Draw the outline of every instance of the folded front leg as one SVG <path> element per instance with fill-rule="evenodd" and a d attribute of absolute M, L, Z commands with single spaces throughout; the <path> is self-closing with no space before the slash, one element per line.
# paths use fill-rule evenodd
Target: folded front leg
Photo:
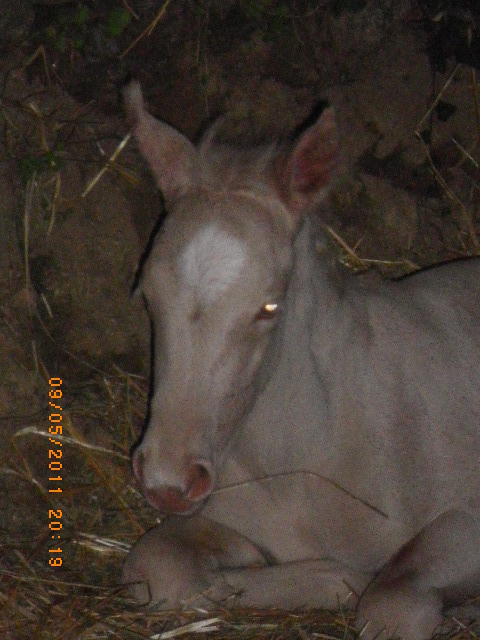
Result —
<path fill-rule="evenodd" d="M 248 607 L 277 607 L 281 608 L 312 607 L 336 608 L 348 599 L 348 606 L 354 607 L 357 599 L 349 594 L 360 592 L 372 577 L 354 572 L 332 560 L 308 560 L 278 564 L 263 550 L 235 531 L 201 516 L 188 518 L 169 518 L 149 531 L 138 541 L 124 563 L 122 582 L 129 585 L 131 594 L 142 604 L 157 603 L 165 609 L 184 605 L 210 607 L 217 606 L 219 602 Z"/>
<path fill-rule="evenodd" d="M 229 570 L 222 570 L 223 578 L 236 594 L 235 603 L 240 606 L 261 608 L 274 607 L 289 609 L 302 607 L 315 608 L 338 609 L 339 605 L 352 609 L 356 606 L 357 596 L 372 577 L 350 569 L 331 559 L 313 559 L 259 567 L 251 567 Z"/>

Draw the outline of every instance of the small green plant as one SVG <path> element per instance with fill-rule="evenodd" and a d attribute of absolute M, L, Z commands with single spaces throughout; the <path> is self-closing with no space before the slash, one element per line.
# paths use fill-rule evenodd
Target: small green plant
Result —
<path fill-rule="evenodd" d="M 116 38 L 121 35 L 121 34 L 131 21 L 131 14 L 127 10 L 122 7 L 116 8 L 110 11 L 107 17 L 107 22 L 106 26 L 108 35 L 113 38 Z"/>
<path fill-rule="evenodd" d="M 33 175 L 43 173 L 49 171 L 55 172 L 59 170 L 61 166 L 61 160 L 57 154 L 57 150 L 51 150 L 38 155 L 31 153 L 25 156 L 19 160 L 19 165 L 23 184 L 26 185 Z"/>
<path fill-rule="evenodd" d="M 62 53 L 70 46 L 77 50 L 81 50 L 85 44 L 85 40 L 87 25 L 90 15 L 89 9 L 84 4 L 79 4 L 73 8 L 68 8 L 58 13 L 55 20 L 44 31 L 46 42 L 59 52 Z"/>
<path fill-rule="evenodd" d="M 57 52 L 62 53 L 70 49 L 82 52 L 88 44 L 89 31 L 93 28 L 98 28 L 109 38 L 118 38 L 129 24 L 131 20 L 131 14 L 123 7 L 115 7 L 104 13 L 95 13 L 85 4 L 79 3 L 72 6 L 60 6 L 53 14 L 50 24 L 43 31 L 45 43 L 54 48 Z"/>

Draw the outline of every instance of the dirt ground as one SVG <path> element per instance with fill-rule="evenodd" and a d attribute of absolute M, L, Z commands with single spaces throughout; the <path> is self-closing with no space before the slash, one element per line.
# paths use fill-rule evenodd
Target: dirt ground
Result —
<path fill-rule="evenodd" d="M 141 253 L 162 210 L 162 200 L 131 139 L 124 144 L 128 129 L 121 106 L 120 86 L 131 73 L 140 79 L 152 112 L 194 138 L 220 115 L 219 135 L 227 141 L 251 144 L 289 134 L 324 99 L 335 107 L 342 138 L 343 166 L 326 223 L 332 230 L 332 244 L 344 266 L 359 272 L 374 268 L 391 278 L 439 261 L 480 253 L 480 191 L 478 183 L 480 120 L 474 56 L 467 60 L 460 44 L 473 52 L 478 41 L 476 4 L 384 0 L 308 2 L 189 1 L 83 2 L 56 0 L 0 4 L 0 193 L 0 425 L 5 440 L 0 455 L 1 556 L 0 595 L 2 637 L 94 637 L 93 626 L 82 630 L 79 620 L 86 601 L 71 599 L 71 591 L 46 592 L 37 601 L 41 581 L 59 580 L 54 567 L 46 566 L 52 528 L 49 510 L 63 510 L 64 581 L 108 590 L 115 586 L 124 551 L 118 544 L 132 542 L 156 517 L 133 491 L 127 453 L 140 429 L 146 402 L 149 366 L 149 327 L 141 301 L 129 293 Z M 37 432 L 47 430 L 52 398 L 58 398 L 67 440 L 63 441 L 62 497 L 49 493 L 48 442 Z M 50 635 L 45 620 L 56 626 L 68 593 L 71 624 Z M 118 547 L 107 552 L 104 544 L 86 544 L 81 535 L 115 538 Z M 34 580 L 29 600 L 23 590 L 28 579 Z M 87 445 L 105 449 L 89 454 Z M 61 387 L 61 397 L 50 392 Z M 87 594 L 91 605 L 96 593 Z"/>

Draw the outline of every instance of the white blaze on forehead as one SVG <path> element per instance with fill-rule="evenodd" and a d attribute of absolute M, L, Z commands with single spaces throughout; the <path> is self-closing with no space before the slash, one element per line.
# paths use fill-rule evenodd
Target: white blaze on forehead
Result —
<path fill-rule="evenodd" d="M 195 288 L 201 300 L 207 303 L 212 303 L 238 279 L 243 265 L 246 261 L 247 253 L 245 246 L 240 240 L 214 225 L 210 224 L 199 231 L 189 243 L 179 257 L 178 262 L 181 273 L 188 285 Z"/>

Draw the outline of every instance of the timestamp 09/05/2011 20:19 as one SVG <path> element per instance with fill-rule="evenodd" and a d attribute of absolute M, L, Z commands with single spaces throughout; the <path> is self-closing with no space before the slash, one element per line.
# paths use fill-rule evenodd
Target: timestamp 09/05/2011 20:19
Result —
<path fill-rule="evenodd" d="M 62 423 L 63 419 L 62 406 L 61 402 L 63 394 L 61 386 L 63 382 L 61 378 L 55 377 L 49 379 L 49 430 L 48 467 L 49 493 L 54 494 L 61 494 L 63 489 L 62 485 L 63 481 L 62 470 L 63 472 L 62 457 L 63 455 L 61 437 L 63 433 Z M 61 541 L 63 525 L 62 520 L 63 514 L 60 508 L 48 509 L 49 526 L 52 540 L 56 543 L 54 548 L 49 548 L 49 564 L 53 567 L 60 567 L 63 563 Z"/>

